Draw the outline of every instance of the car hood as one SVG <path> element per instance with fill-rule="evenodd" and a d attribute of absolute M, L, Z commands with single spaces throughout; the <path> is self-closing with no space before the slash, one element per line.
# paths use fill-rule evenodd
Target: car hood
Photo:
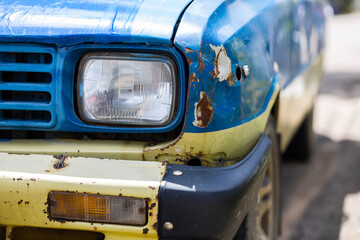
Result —
<path fill-rule="evenodd" d="M 170 44 L 174 29 L 178 19 L 184 9 L 190 4 L 192 0 L 81 0 L 44 0 L 40 1 L 28 0 L 18 0 L 11 3 L 7 0 L 0 0 L 0 42 L 37 42 L 64 45 L 70 45 L 87 42 L 105 43 L 118 42 L 145 43 L 149 44 L 154 43 L 161 43 Z"/>

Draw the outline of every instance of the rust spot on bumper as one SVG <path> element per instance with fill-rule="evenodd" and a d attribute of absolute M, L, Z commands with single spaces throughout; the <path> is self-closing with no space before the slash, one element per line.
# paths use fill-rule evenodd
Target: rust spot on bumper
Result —
<path fill-rule="evenodd" d="M 61 154 L 62 155 L 53 156 L 56 160 L 55 164 L 53 165 L 54 169 L 61 169 L 66 167 L 69 165 L 66 162 L 66 160 L 69 158 L 65 156 Z"/>
<path fill-rule="evenodd" d="M 194 113 L 195 117 L 195 122 L 194 120 L 193 125 L 201 128 L 205 128 L 208 126 L 212 119 L 214 111 L 210 100 L 205 92 L 204 91 L 200 93 L 200 100 L 199 102 L 195 104 L 195 109 Z"/>

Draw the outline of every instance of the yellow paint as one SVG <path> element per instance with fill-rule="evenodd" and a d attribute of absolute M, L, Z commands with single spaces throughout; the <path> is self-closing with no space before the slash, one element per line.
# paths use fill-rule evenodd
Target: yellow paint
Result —
<path fill-rule="evenodd" d="M 263 133 L 267 123 L 268 118 L 279 92 L 279 86 L 277 86 L 272 96 L 268 106 L 265 112 L 253 120 L 233 128 L 220 131 L 205 133 L 185 133 L 173 142 L 169 142 L 145 148 L 144 157 L 145 160 L 149 160 L 158 159 L 156 160 L 172 163 L 180 163 L 185 162 L 194 157 L 200 158 L 203 166 L 226 166 L 231 165 L 238 161 L 249 153 L 256 144 Z M 223 161 L 219 162 L 220 158 Z"/>
<path fill-rule="evenodd" d="M 157 197 L 160 183 L 164 175 L 166 166 L 160 163 L 152 162 L 144 162 L 87 158 L 70 158 L 66 159 L 67 166 L 60 170 L 56 170 L 52 167 L 56 161 L 52 156 L 40 155 L 30 155 L 0 154 L 0 225 L 13 227 L 20 226 L 43 227 L 47 228 L 95 231 L 104 233 L 107 239 L 157 239 L 157 233 L 152 226 L 157 223 L 158 205 Z M 68 222 L 62 223 L 49 220 L 47 212 L 47 200 L 49 191 L 70 191 L 119 196 L 128 196 L 148 199 L 148 208 L 152 203 L 157 204 L 150 210 L 151 214 L 148 218 L 148 223 L 144 226 L 131 226 L 78 222 Z M 150 229 L 147 234 L 143 234 L 144 228 Z"/>
<path fill-rule="evenodd" d="M 37 154 L 60 155 L 76 157 L 82 157 L 105 158 L 114 159 L 146 161 L 157 161 L 175 164 L 184 164 L 190 159 L 197 157 L 201 159 L 203 166 L 227 166 L 233 164 L 250 152 L 264 131 L 270 112 L 279 92 L 279 86 L 277 85 L 274 91 L 266 111 L 256 118 L 248 122 L 233 128 L 220 131 L 205 133 L 184 133 L 177 139 L 149 147 L 145 142 L 135 142 L 115 140 L 47 140 L 16 140 L 0 142 L 0 152 L 19 154 Z M 219 162 L 220 158 L 224 161 Z"/>

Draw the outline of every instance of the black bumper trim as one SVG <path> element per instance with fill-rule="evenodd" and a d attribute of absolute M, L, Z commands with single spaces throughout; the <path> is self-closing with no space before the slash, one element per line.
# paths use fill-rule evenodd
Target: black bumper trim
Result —
<path fill-rule="evenodd" d="M 271 150 L 271 140 L 264 134 L 252 151 L 243 160 L 236 164 L 229 167 L 217 168 L 177 165 L 168 165 L 163 181 L 161 183 L 159 195 L 159 220 L 158 231 L 161 239 L 232 239 L 248 211 L 250 206 L 255 199 L 266 169 Z M 174 225 L 172 230 L 167 230 L 163 228 L 164 222 L 170 222 Z M 177 176 L 172 173 L 179 169 L 183 175 Z"/>

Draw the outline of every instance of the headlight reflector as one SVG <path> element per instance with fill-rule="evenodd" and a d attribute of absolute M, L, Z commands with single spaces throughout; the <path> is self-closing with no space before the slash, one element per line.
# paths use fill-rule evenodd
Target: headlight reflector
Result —
<path fill-rule="evenodd" d="M 78 106 L 80 115 L 84 121 L 92 123 L 107 124 L 144 125 L 157 126 L 162 126 L 171 122 L 174 112 L 176 85 L 176 70 L 175 65 L 171 59 L 165 56 L 150 54 L 131 54 L 119 53 L 115 54 L 103 53 L 91 54 L 84 57 L 80 64 L 78 86 L 79 91 L 78 96 Z"/>

